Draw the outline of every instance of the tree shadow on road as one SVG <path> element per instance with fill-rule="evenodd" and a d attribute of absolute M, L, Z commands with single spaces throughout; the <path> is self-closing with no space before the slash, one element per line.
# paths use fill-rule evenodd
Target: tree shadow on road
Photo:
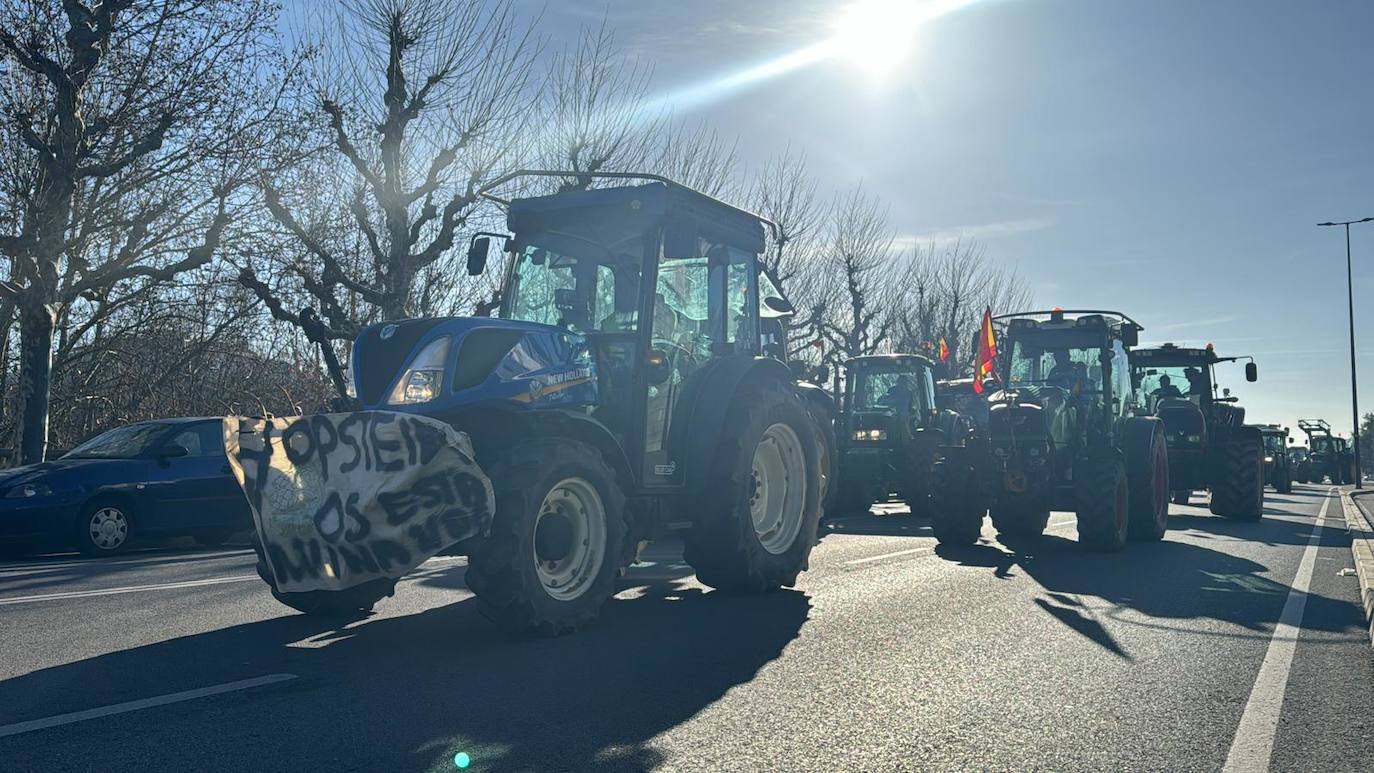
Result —
<path fill-rule="evenodd" d="M 579 634 L 555 639 L 512 639 L 497 632 L 479 613 L 472 598 L 416 614 L 373 618 L 340 629 L 323 621 L 292 614 L 110 653 L 0 681 L 0 725 L 273 673 L 296 674 L 301 678 L 260 691 L 249 703 L 194 701 L 171 713 L 127 715 L 110 730 L 101 723 L 83 723 L 79 732 L 52 730 L 0 739 L 0 759 L 14 753 L 18 769 L 64 767 L 60 760 L 99 760 L 102 770 L 205 769 L 286 770 L 328 768 L 362 770 L 452 769 L 455 752 L 469 752 L 476 770 L 650 770 L 665 761 L 649 740 L 698 714 L 737 685 L 748 683 L 798 635 L 810 612 L 809 597 L 791 590 L 756 596 L 733 596 L 668 582 L 647 585 L 637 598 L 612 600 L 599 624 Z"/>
<path fill-rule="evenodd" d="M 984 543 L 956 550 L 942 545 L 935 550 L 937 556 L 960 565 L 989 568 L 999 578 L 1015 582 L 1023 574 L 1047 591 L 1034 602 L 1065 625 L 1117 655 L 1130 660 L 1129 655 L 1099 620 L 1122 620 L 1136 624 L 1168 626 L 1167 620 L 1209 619 L 1233 624 L 1257 635 L 1269 635 L 1290 589 L 1264 575 L 1270 568 L 1250 559 L 1204 546 L 1175 540 L 1131 545 L 1119 554 L 1088 553 L 1075 541 L 1048 533 L 1039 538 L 1003 540 L 1003 545 Z M 1307 600 L 1304 628 L 1342 632 L 1349 630 L 1346 601 L 1312 594 Z M 1260 524 L 1234 524 L 1241 539 L 1246 537 L 1242 527 L 1251 527 L 1250 538 L 1282 544 L 1306 544 L 1311 525 L 1266 520 L 1262 536 L 1253 531 Z M 1334 527 L 1326 525 L 1323 544 L 1336 544 L 1344 536 Z M 1128 612 L 1140 613 L 1161 622 L 1144 624 Z M 1232 524 L 1226 519 L 1197 519 Z M 1302 528 L 1301 540 L 1292 529 Z"/>

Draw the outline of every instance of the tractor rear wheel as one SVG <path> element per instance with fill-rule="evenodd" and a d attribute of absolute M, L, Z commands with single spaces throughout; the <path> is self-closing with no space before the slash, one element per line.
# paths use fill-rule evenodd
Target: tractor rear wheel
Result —
<path fill-rule="evenodd" d="M 1051 510 L 1035 498 L 1025 496 L 1013 497 L 1003 495 L 1000 501 L 991 507 L 989 513 L 993 525 L 1000 536 L 1021 537 L 1039 537 L 1047 526 Z"/>
<path fill-rule="evenodd" d="M 1276 480 L 1275 486 L 1277 493 L 1284 494 L 1290 494 L 1292 491 L 1292 486 L 1293 482 L 1291 476 L 1288 472 L 1282 472 Z"/>
<path fill-rule="evenodd" d="M 1138 418 L 1130 420 L 1126 429 L 1129 493 L 1129 537 L 1141 541 L 1157 541 L 1162 539 L 1168 527 L 1168 512 L 1170 485 L 1168 456 L 1163 424 L 1156 419 Z"/>
<path fill-rule="evenodd" d="M 1126 545 L 1129 528 L 1129 484 L 1124 464 L 1115 458 L 1085 461 L 1081 470 L 1075 470 L 1079 542 L 1089 549 L 1100 552 L 1113 552 L 1121 550 Z"/>
<path fill-rule="evenodd" d="M 280 603 L 307 615 L 327 618 L 356 619 L 369 616 L 378 600 L 394 595 L 396 579 L 380 578 L 339 590 L 320 590 L 293 592 L 280 592 L 265 559 L 262 545 L 256 536 L 252 542 L 256 555 L 256 572 L 268 585 L 274 598 Z"/>
<path fill-rule="evenodd" d="M 986 509 L 978 492 L 974 472 L 968 465 L 948 459 L 935 463 L 931 496 L 931 523 L 934 534 L 941 545 L 964 546 L 975 544 L 981 533 L 983 518 Z"/>
<path fill-rule="evenodd" d="M 1185 505 L 1189 504 L 1191 497 L 1191 490 L 1185 489 L 1174 490 L 1172 497 L 1172 501 L 1174 504 Z"/>
<path fill-rule="evenodd" d="M 489 468 L 497 500 L 490 535 L 470 550 L 467 583 L 477 598 L 480 611 L 503 629 L 514 633 L 553 636 L 572 632 L 594 621 L 613 592 L 626 550 L 625 499 L 612 469 L 595 448 L 571 439 L 542 439 L 521 443 L 501 454 Z"/>
<path fill-rule="evenodd" d="M 1211 501 L 1209 508 L 1213 514 L 1244 521 L 1258 521 L 1262 518 L 1263 504 L 1262 440 L 1258 432 L 1236 432 L 1221 450 L 1220 478 L 1213 484 Z"/>
<path fill-rule="evenodd" d="M 695 570 L 700 582 L 718 589 L 737 592 L 763 592 L 795 584 L 799 573 L 807 568 L 810 552 L 815 544 L 820 513 L 819 455 L 812 418 L 794 391 L 783 382 L 769 381 L 745 386 L 732 403 L 712 470 L 703 486 L 700 515 L 685 538 L 684 558 Z"/>

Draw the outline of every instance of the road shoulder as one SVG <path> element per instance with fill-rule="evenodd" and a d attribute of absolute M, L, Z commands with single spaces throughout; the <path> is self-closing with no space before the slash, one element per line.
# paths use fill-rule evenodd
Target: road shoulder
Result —
<path fill-rule="evenodd" d="M 1357 492 L 1342 490 L 1341 497 L 1348 532 L 1351 538 L 1351 549 L 1359 583 L 1359 595 L 1364 610 L 1366 627 L 1372 643 L 1374 645 L 1374 519 L 1369 511 L 1374 507 L 1373 491 L 1368 490 Z"/>

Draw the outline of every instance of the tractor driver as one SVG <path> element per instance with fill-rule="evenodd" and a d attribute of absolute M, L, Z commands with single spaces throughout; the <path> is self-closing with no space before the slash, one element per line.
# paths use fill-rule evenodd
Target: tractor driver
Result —
<path fill-rule="evenodd" d="M 1194 367 L 1188 367 L 1183 371 L 1189 383 L 1188 395 L 1191 397 L 1196 397 L 1200 398 L 1206 394 L 1206 384 L 1201 369 Z"/>
<path fill-rule="evenodd" d="M 1081 363 L 1073 362 L 1067 349 L 1053 350 L 1055 363 L 1048 376 L 1048 382 L 1072 392 L 1080 388 L 1086 380 L 1086 367 Z"/>
<path fill-rule="evenodd" d="M 894 408 L 900 421 L 904 424 L 908 421 L 911 414 L 912 405 L 916 395 L 915 387 L 910 375 L 904 374 L 899 376 L 895 384 L 889 388 L 879 401 L 880 404 Z"/>
<path fill-rule="evenodd" d="M 1159 382 L 1159 386 L 1153 393 L 1157 401 L 1168 398 L 1183 398 L 1183 394 L 1178 387 L 1173 384 L 1169 375 L 1165 374 L 1160 376 Z"/>

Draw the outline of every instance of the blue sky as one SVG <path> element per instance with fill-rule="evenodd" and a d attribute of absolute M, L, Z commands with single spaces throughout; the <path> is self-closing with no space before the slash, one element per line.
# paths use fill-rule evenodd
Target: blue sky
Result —
<path fill-rule="evenodd" d="M 1298 416 L 1324 416 L 1345 433 L 1350 423 L 1343 235 L 1314 223 L 1374 215 L 1374 2 L 976 0 L 919 26 L 906 60 L 880 78 L 845 60 L 827 59 L 676 110 L 677 117 L 706 120 L 728 135 L 738 135 L 742 161 L 755 166 L 788 143 L 805 151 L 824 190 L 862 182 L 889 202 L 901 237 L 977 236 L 992 258 L 1016 266 L 1030 281 L 1041 304 L 1120 308 L 1146 325 L 1145 339 L 1214 344 L 1222 354 L 1255 354 L 1261 382 L 1246 385 L 1238 366 L 1223 374 L 1257 421 L 1295 423 Z M 827 39 L 845 3 L 808 0 L 564 1 L 545 5 L 543 29 L 555 47 L 606 14 L 628 54 L 653 63 L 656 87 L 668 93 L 710 82 Z M 1374 292 L 1374 226 L 1354 232 L 1357 317 L 1366 410 L 1374 410 L 1374 317 L 1357 302 Z"/>

